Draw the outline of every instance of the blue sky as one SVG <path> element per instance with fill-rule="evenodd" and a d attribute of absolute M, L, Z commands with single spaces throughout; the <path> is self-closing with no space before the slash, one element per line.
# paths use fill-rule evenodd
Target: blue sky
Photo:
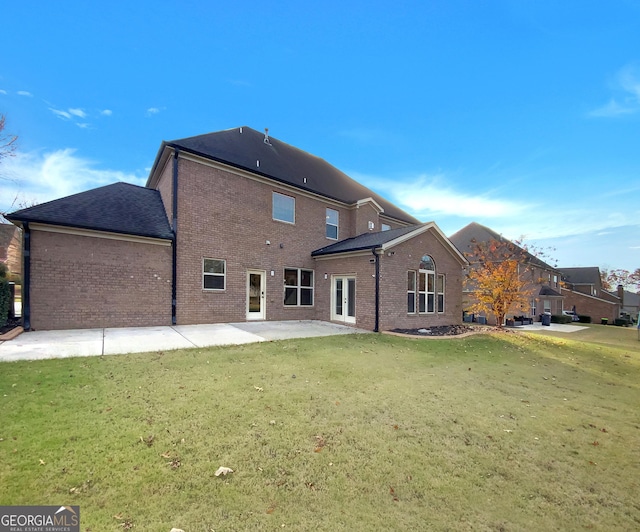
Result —
<path fill-rule="evenodd" d="M 243 125 L 260 130 L 268 126 L 270 135 L 323 158 L 424 221 L 435 221 L 448 236 L 474 220 L 512 239 L 520 238 L 547 250 L 561 267 L 590 266 L 632 269 L 640 267 L 640 0 L 574 1 L 471 0 L 274 2 L 256 1 L 113 1 L 104 5 L 83 1 L 23 1 L 3 4 L 0 38 L 0 112 L 7 116 L 7 131 L 19 135 L 18 155 L 0 166 L 0 212 L 25 203 L 45 201 L 120 180 L 143 185 L 162 140 L 170 140 Z"/>

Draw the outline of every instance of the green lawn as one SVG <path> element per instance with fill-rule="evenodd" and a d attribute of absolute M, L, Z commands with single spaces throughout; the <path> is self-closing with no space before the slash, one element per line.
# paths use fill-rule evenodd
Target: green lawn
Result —
<path fill-rule="evenodd" d="M 640 529 L 640 343 L 635 330 L 593 325 L 589 330 L 563 336 L 505 333 L 450 340 L 414 340 L 382 335 L 353 335 L 161 353 L 0 364 L 0 505 L 81 505 L 81 530 L 96 532 L 129 529 L 145 531 L 278 530 L 630 530 Z M 225 477 L 213 475 L 220 465 L 235 470 Z"/>

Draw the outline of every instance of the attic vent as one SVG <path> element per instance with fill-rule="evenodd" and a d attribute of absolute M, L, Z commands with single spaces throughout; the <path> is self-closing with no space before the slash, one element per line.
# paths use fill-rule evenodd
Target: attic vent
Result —
<path fill-rule="evenodd" d="M 306 184 L 307 183 L 307 179 L 305 176 L 303 179 L 303 183 Z"/>
<path fill-rule="evenodd" d="M 268 133 L 268 128 L 265 128 L 265 132 L 264 143 L 271 146 L 271 145 Z"/>
<path fill-rule="evenodd" d="M 243 128 L 241 126 L 239 129 L 240 134 L 244 133 L 243 132 Z"/>
<path fill-rule="evenodd" d="M 260 164 L 260 162 L 258 159 L 256 162 L 257 167 L 259 168 Z"/>

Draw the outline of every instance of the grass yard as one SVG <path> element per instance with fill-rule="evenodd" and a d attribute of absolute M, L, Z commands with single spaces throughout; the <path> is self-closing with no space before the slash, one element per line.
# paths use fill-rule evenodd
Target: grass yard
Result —
<path fill-rule="evenodd" d="M 168 532 L 173 526 L 189 532 L 240 530 L 640 530 L 640 346 L 634 329 L 595 327 L 563 337 L 534 334 L 479 335 L 455 340 L 415 340 L 383 335 L 353 335 L 161 353 L 0 364 L 0 505 L 81 505 L 81 530 L 95 532 L 125 530 Z M 611 332 L 629 334 L 629 341 L 603 340 Z M 220 465 L 235 470 L 226 476 L 213 475 Z"/>

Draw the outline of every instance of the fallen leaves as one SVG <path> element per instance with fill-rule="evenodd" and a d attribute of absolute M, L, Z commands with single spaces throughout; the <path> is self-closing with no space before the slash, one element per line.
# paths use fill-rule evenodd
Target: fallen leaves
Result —
<path fill-rule="evenodd" d="M 216 471 L 214 474 L 217 477 L 222 476 L 220 475 L 225 476 L 230 473 L 234 473 L 234 470 L 228 467 L 222 466 L 220 466 Z"/>

